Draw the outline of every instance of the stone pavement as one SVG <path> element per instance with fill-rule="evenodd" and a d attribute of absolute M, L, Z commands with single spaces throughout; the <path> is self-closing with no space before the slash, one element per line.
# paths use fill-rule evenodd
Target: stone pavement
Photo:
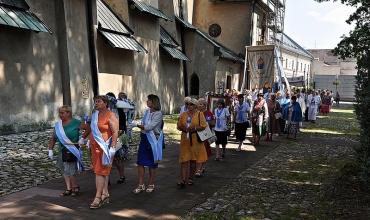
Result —
<path fill-rule="evenodd" d="M 212 156 L 206 164 L 206 172 L 199 178 L 194 178 L 194 185 L 181 188 L 175 184 L 180 180 L 180 166 L 178 162 L 178 150 L 179 146 L 175 144 L 167 145 L 163 153 L 164 158 L 157 171 L 154 191 L 150 193 L 142 192 L 138 194 L 131 193 L 137 187 L 137 171 L 134 157 L 131 161 L 125 161 L 125 173 L 126 179 L 124 184 L 116 184 L 118 177 L 116 169 L 112 169 L 111 179 L 112 183 L 109 187 L 110 197 L 110 203 L 103 205 L 100 209 L 94 210 L 88 208 L 95 195 L 94 175 L 92 171 L 77 175 L 77 181 L 81 189 L 77 197 L 58 197 L 65 189 L 65 184 L 62 178 L 55 179 L 32 188 L 0 197 L 0 219 L 65 219 L 69 218 L 78 219 L 120 219 L 124 218 L 137 219 L 177 219 L 187 213 L 192 207 L 205 201 L 221 187 L 225 186 L 248 167 L 258 161 L 279 145 L 284 140 L 283 136 L 275 137 L 273 142 L 261 141 L 261 145 L 256 148 L 250 145 L 250 129 L 247 134 L 248 138 L 244 143 L 244 149 L 240 152 L 236 152 L 237 144 L 232 138 L 227 146 L 226 159 L 219 161 L 214 161 L 215 156 Z M 145 184 L 148 185 L 148 173 L 145 173 Z M 215 151 L 213 143 L 211 151 Z"/>

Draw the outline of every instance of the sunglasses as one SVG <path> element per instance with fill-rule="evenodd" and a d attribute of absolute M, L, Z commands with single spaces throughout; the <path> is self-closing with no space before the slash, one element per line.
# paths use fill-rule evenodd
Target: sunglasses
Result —
<path fill-rule="evenodd" d="M 196 104 L 190 103 L 186 103 L 186 105 L 194 106 Z"/>

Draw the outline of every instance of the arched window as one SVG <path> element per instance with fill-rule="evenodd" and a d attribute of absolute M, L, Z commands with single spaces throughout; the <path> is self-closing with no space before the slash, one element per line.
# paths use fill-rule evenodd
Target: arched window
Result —
<path fill-rule="evenodd" d="M 193 96 L 199 96 L 199 76 L 198 78 L 197 74 L 193 73 L 191 76 L 190 83 L 190 95 Z"/>

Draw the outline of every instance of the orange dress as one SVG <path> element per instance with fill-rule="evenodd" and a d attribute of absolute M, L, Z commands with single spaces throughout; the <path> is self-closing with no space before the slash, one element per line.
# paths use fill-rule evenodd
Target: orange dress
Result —
<path fill-rule="evenodd" d="M 192 135 L 192 146 L 190 146 L 190 139 L 187 138 L 187 136 L 186 132 L 182 132 L 181 136 L 180 147 L 179 163 L 184 162 L 186 162 L 190 160 L 196 160 L 197 163 L 206 162 L 208 158 L 206 150 L 203 142 L 198 142 L 197 139 L 197 135 L 195 132 L 189 135 Z M 190 126 L 195 126 L 200 124 L 200 126 L 205 127 L 207 126 L 206 121 L 203 113 L 200 113 L 198 110 L 193 117 L 191 121 Z M 179 127 L 180 126 L 185 126 L 186 128 L 187 124 L 186 119 L 188 116 L 187 112 L 184 112 L 181 116 L 178 122 Z"/>
<path fill-rule="evenodd" d="M 110 175 L 111 167 L 103 167 L 102 162 L 102 156 L 104 152 L 100 147 L 98 143 L 94 139 L 93 135 L 90 135 L 90 144 L 91 148 L 92 162 L 95 175 L 96 174 L 104 176 Z M 114 112 L 110 111 L 102 117 L 98 117 L 98 127 L 100 131 L 102 134 L 104 141 L 107 141 L 112 135 L 111 129 L 110 129 L 108 121 L 109 119 L 113 114 L 114 117 Z"/>

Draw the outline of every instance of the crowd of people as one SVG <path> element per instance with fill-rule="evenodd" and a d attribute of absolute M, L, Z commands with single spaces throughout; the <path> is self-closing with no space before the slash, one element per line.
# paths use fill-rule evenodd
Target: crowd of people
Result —
<path fill-rule="evenodd" d="M 207 98 L 201 98 L 197 99 L 189 97 L 184 98 L 176 128 L 181 132 L 180 149 L 179 147 L 180 181 L 176 184 L 181 187 L 194 184 L 194 177 L 200 177 L 205 171 L 205 162 L 213 155 L 210 145 L 213 141 L 199 139 L 199 133 L 207 130 L 212 130 L 212 136 L 216 136 L 215 145 L 215 161 L 226 159 L 226 147 L 231 134 L 231 130 L 234 129 L 234 136 L 238 143 L 237 152 L 242 150 L 248 127 L 252 130 L 251 144 L 259 147 L 261 137 L 265 141 L 272 141 L 274 135 L 279 136 L 285 134 L 285 138 L 291 138 L 296 139 L 302 125 L 302 120 L 315 122 L 319 113 L 325 115 L 329 114 L 334 102 L 339 105 L 340 97 L 338 93 L 334 96 L 329 90 L 302 90 L 280 91 L 274 92 L 269 88 L 265 93 L 257 89 L 250 91 L 246 89 L 240 94 L 233 90 L 231 95 L 225 94 L 230 100 L 230 105 L 226 106 L 225 99 L 220 97 L 217 101 L 213 112 L 207 108 Z M 163 117 L 159 97 L 153 94 L 148 95 L 146 103 L 148 108 L 140 124 L 136 124 L 132 120 L 134 105 L 130 100 L 131 110 L 122 110 L 115 107 L 117 100 L 112 92 L 107 94 L 94 97 L 94 108 L 90 125 L 85 117 L 83 121 L 72 118 L 72 109 L 68 106 L 59 107 L 59 116 L 61 120 L 55 123 L 55 128 L 49 143 L 49 157 L 53 160 L 54 156 L 53 148 L 58 140 L 58 154 L 56 166 L 61 170 L 66 183 L 66 190 L 59 196 L 75 196 L 81 191 L 74 177 L 79 170 L 84 170 L 81 147 L 86 145 L 90 149 L 95 180 L 96 194 L 89 208 L 98 209 L 104 204 L 109 203 L 109 193 L 110 177 L 112 166 L 116 166 L 119 176 L 117 184 L 123 183 L 125 179 L 122 152 L 116 149 L 122 134 L 130 138 L 130 130 L 135 127 L 139 128 L 141 132 L 136 164 L 137 164 L 138 184 L 133 193 L 145 192 L 150 193 L 154 190 L 154 182 L 158 164 L 162 162 L 162 149 L 164 149 Z M 146 166 L 149 170 L 149 181 L 146 188 L 144 177 Z M 119 100 L 128 102 L 127 96 L 122 92 L 117 95 Z"/>

